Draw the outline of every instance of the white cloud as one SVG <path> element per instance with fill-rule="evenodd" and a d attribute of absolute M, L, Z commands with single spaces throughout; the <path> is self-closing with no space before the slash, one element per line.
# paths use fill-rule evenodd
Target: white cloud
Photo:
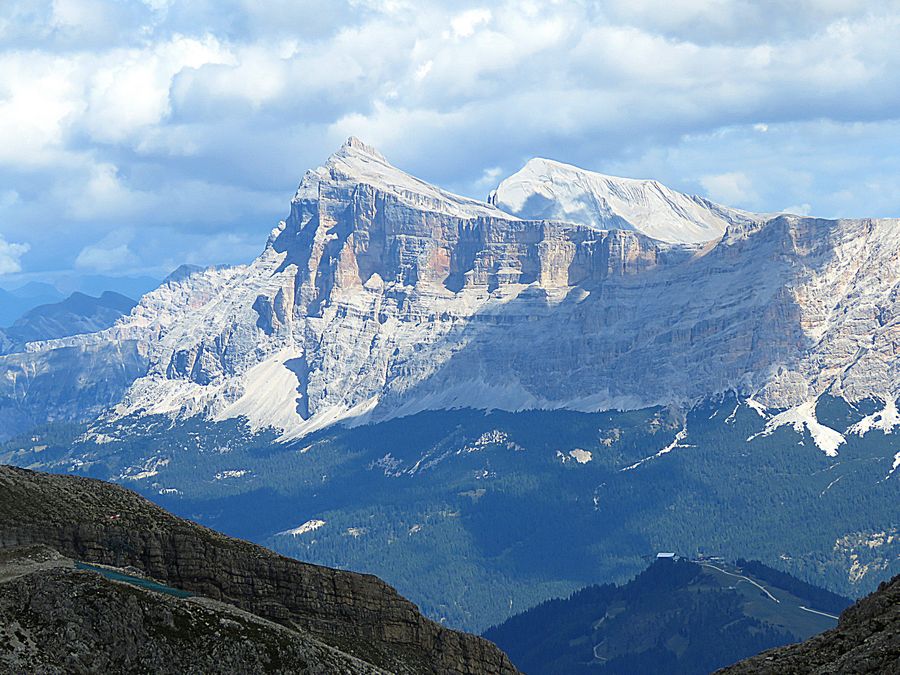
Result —
<path fill-rule="evenodd" d="M 165 12 L 168 8 L 174 4 L 175 0 L 143 0 L 141 1 L 151 9 L 158 12 Z"/>
<path fill-rule="evenodd" d="M 14 190 L 2 190 L 0 193 L 0 209 L 5 209 L 14 205 L 18 202 L 20 197 L 18 192 Z"/>
<path fill-rule="evenodd" d="M 812 208 L 811 204 L 807 203 L 802 204 L 789 206 L 782 209 L 780 211 L 791 214 L 803 216 L 809 216 L 812 212 Z"/>
<path fill-rule="evenodd" d="M 190 264 L 206 265 L 228 259 L 237 253 L 240 258 L 249 259 L 261 253 L 262 243 L 257 237 L 249 236 L 243 236 L 233 233 L 225 233 L 204 238 L 199 246 L 193 247 L 185 259 Z"/>
<path fill-rule="evenodd" d="M 30 250 L 30 245 L 23 243 L 9 243 L 0 234 L 0 275 L 10 274 L 20 272 L 22 268 L 20 261 L 21 257 Z"/>
<path fill-rule="evenodd" d="M 702 176 L 699 181 L 711 199 L 726 205 L 743 206 L 754 202 L 757 198 L 754 192 L 751 179 L 742 172 L 729 172 L 720 174 Z"/>
<path fill-rule="evenodd" d="M 496 187 L 502 179 L 504 174 L 502 167 L 492 167 L 484 169 L 481 178 L 475 183 L 480 187 L 486 189 L 491 189 Z"/>
<path fill-rule="evenodd" d="M 430 72 L 434 64 L 433 60 L 429 59 L 423 63 L 417 68 L 414 76 L 416 81 L 420 82 L 426 78 Z"/>
<path fill-rule="evenodd" d="M 296 179 L 353 133 L 375 144 L 393 161 L 425 178 L 479 196 L 532 155 L 546 155 L 606 172 L 653 177 L 737 206 L 774 212 L 783 204 L 814 204 L 823 214 L 896 215 L 900 174 L 900 51 L 896 50 L 900 4 L 805 0 L 791 4 L 737 0 L 612 0 L 602 3 L 519 0 L 463 3 L 403 0 L 209 1 L 186 0 L 10 0 L 0 5 L 0 202 L 7 240 L 29 240 L 28 270 L 117 258 L 151 267 L 176 251 L 199 247 L 198 257 L 231 256 L 221 262 L 238 262 L 283 214 Z M 126 222 L 149 235 L 127 241 L 103 239 Z"/>
<path fill-rule="evenodd" d="M 104 8 L 101 0 L 52 0 L 52 13 L 50 22 L 54 27 L 71 28 L 83 28 L 102 20 L 104 16 Z"/>
<path fill-rule="evenodd" d="M 56 162 L 65 151 L 63 144 L 67 121 L 86 106 L 76 85 L 81 71 L 76 62 L 53 55 L 24 53 L 20 52 L 4 53 L 0 50 L 0 164 L 14 165 L 27 167 Z"/>
<path fill-rule="evenodd" d="M 154 195 L 129 188 L 120 175 L 118 167 L 110 163 L 104 162 L 93 163 L 87 157 L 81 166 L 71 166 L 67 173 L 67 180 L 54 185 L 51 195 L 57 203 L 64 205 L 65 216 L 73 221 L 79 222 L 109 219 L 116 221 L 130 217 L 148 216 L 147 210 L 153 207 L 155 200 Z"/>
<path fill-rule="evenodd" d="M 453 17 L 450 22 L 451 29 L 454 37 L 461 38 L 467 38 L 472 36 L 478 27 L 489 22 L 492 17 L 492 12 L 488 9 L 482 8 L 468 10 Z"/>
<path fill-rule="evenodd" d="M 169 41 L 156 45 L 153 49 L 131 50 L 112 54 L 95 69 L 86 85 L 88 106 L 85 112 L 84 126 L 93 138 L 101 142 L 119 142 L 127 139 L 141 128 L 160 123 L 170 112 L 169 92 L 175 77 L 185 69 L 195 69 L 207 64 L 233 63 L 233 56 L 211 36 L 198 39 L 177 36 Z"/>
<path fill-rule="evenodd" d="M 108 246 L 100 243 L 84 247 L 78 255 L 75 261 L 76 268 L 80 270 L 105 273 L 112 272 L 129 272 L 137 263 L 137 259 L 127 244 Z"/>
<path fill-rule="evenodd" d="M 51 165 L 63 161 L 81 161 L 71 142 L 72 137 L 84 133 L 93 141 L 106 144 L 128 142 L 138 130 L 162 123 L 170 110 L 169 92 L 174 78 L 185 69 L 193 69 L 208 63 L 227 63 L 232 57 L 214 38 L 193 39 L 177 36 L 162 43 L 137 49 L 115 50 L 100 54 L 78 53 L 66 56 L 43 52 L 0 51 L 0 164 L 31 166 Z"/>

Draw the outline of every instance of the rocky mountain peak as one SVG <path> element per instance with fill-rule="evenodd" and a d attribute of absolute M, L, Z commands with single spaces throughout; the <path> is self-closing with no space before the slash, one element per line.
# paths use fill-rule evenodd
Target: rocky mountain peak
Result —
<path fill-rule="evenodd" d="M 385 157 L 373 146 L 366 143 L 354 136 L 350 136 L 343 144 L 337 152 L 346 155 L 351 155 L 355 154 L 368 156 L 384 163 L 388 163 Z"/>
<path fill-rule="evenodd" d="M 684 403 L 735 390 L 772 408 L 797 410 L 778 424 L 809 425 L 808 405 L 826 390 L 854 401 L 874 395 L 886 400 L 900 389 L 891 356 L 895 341 L 897 221 L 828 221 L 789 215 L 768 220 L 673 191 L 656 182 L 610 177 L 549 160 L 534 160 L 501 184 L 490 204 L 455 195 L 398 169 L 358 139 L 351 139 L 319 167 L 306 173 L 292 202 L 290 216 L 274 230 L 263 253 L 249 266 L 200 272 L 146 295 L 128 318 L 101 333 L 29 344 L 29 355 L 4 362 L 9 397 L 18 396 L 15 383 L 45 370 L 44 360 L 73 358 L 62 349 L 77 346 L 80 354 L 130 345 L 137 357 L 113 387 L 101 386 L 92 407 L 115 405 L 115 415 L 136 413 L 246 417 L 254 429 L 273 426 L 292 438 L 348 418 L 378 420 L 428 409 L 467 407 L 508 409 L 551 408 L 594 410 Z M 45 399 L 33 405 L 48 410 L 58 383 L 48 378 Z"/>
<path fill-rule="evenodd" d="M 414 208 L 465 218 L 494 217 L 510 219 L 510 215 L 499 210 L 484 202 L 451 193 L 418 178 L 391 164 L 379 151 L 355 137 L 351 137 L 320 166 L 307 172 L 304 176 L 292 201 L 295 205 L 302 202 L 310 203 L 319 200 L 321 184 L 348 192 L 359 186 L 366 186 L 393 197 Z"/>
<path fill-rule="evenodd" d="M 536 158 L 527 162 L 523 168 L 503 181 L 491 195 L 489 200 L 497 207 L 524 219 L 544 219 L 561 220 L 601 229 L 619 229 L 636 231 L 658 240 L 670 243 L 703 243 L 719 239 L 731 224 L 762 221 L 762 217 L 718 205 L 703 198 L 684 194 L 671 189 L 654 180 L 615 177 L 586 170 L 550 159 Z"/>

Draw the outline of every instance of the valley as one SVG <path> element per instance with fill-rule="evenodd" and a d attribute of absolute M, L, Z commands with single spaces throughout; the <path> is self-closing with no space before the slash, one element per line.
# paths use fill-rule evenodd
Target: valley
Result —
<path fill-rule="evenodd" d="M 697 406 L 685 416 L 665 407 L 629 412 L 583 413 L 563 411 L 432 411 L 373 425 L 329 428 L 292 443 L 278 442 L 275 433 L 255 434 L 237 423 L 208 424 L 197 418 L 174 425 L 166 418 L 132 420 L 97 429 L 104 441 L 87 440 L 78 428 L 47 430 L 0 446 L 0 460 L 50 471 L 88 475 L 124 484 L 180 515 L 303 560 L 377 574 L 415 601 L 430 618 L 477 632 L 548 598 L 563 596 L 591 583 L 624 582 L 644 567 L 644 555 L 668 549 L 692 558 L 702 554 L 758 560 L 846 596 L 858 597 L 898 570 L 899 541 L 894 517 L 899 481 L 889 479 L 899 437 L 876 430 L 861 436 L 846 431 L 881 405 L 876 401 L 851 408 L 838 399 L 823 399 L 816 416 L 846 436 L 837 458 L 816 449 L 811 433 L 787 425 L 763 434 L 772 417 L 733 397 Z"/>
<path fill-rule="evenodd" d="M 435 622 L 478 633 L 540 603 L 597 583 L 625 583 L 655 551 L 756 560 L 848 597 L 860 597 L 900 570 L 900 539 L 895 514 L 900 495 L 900 422 L 895 401 L 900 388 L 893 353 L 898 329 L 895 284 L 900 262 L 895 220 L 820 220 L 746 213 L 670 190 L 656 182 L 613 178 L 538 159 L 502 183 L 486 203 L 458 196 L 404 173 L 359 139 L 351 138 L 321 166 L 306 172 L 293 198 L 289 217 L 272 230 L 262 254 L 249 265 L 181 268 L 102 329 L 60 336 L 61 326 L 0 356 L 0 462 L 44 471 L 93 477 L 130 487 L 178 515 L 301 560 L 377 575 L 396 587 Z M 795 620 L 808 623 L 831 618 L 796 608 Z"/>
<path fill-rule="evenodd" d="M 288 2 L 165 0 L 1 0 L 0 5 L 0 673 L 371 675 L 865 675 L 900 674 L 900 212 L 900 3 L 597 0 L 308 0 Z"/>

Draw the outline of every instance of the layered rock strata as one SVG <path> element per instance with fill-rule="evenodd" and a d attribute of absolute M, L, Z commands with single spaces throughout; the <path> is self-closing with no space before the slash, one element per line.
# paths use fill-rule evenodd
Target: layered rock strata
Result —
<path fill-rule="evenodd" d="M 233 539 L 175 517 L 126 489 L 94 480 L 38 473 L 0 466 L 0 548 L 42 544 L 72 559 L 122 568 L 131 566 L 161 583 L 238 607 L 259 617 L 282 624 L 374 666 L 394 673 L 449 673 L 465 675 L 517 672 L 502 652 L 482 638 L 446 629 L 422 616 L 415 606 L 378 578 L 297 562 L 250 543 Z"/>

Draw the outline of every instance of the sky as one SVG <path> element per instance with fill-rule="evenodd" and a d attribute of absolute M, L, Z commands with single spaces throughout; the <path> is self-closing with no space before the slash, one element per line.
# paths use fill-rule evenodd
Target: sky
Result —
<path fill-rule="evenodd" d="M 76 274 L 163 276 L 179 264 L 245 263 L 259 253 L 271 228 L 288 213 L 290 198 L 304 171 L 320 164 L 351 134 L 375 146 L 397 166 L 453 191 L 480 198 L 532 156 L 548 157 L 614 175 L 657 179 L 671 187 L 748 210 L 834 217 L 900 217 L 900 3 L 832 0 L 649 0 L 480 2 L 407 0 L 1 0 L 0 5 L 0 287 Z"/>

